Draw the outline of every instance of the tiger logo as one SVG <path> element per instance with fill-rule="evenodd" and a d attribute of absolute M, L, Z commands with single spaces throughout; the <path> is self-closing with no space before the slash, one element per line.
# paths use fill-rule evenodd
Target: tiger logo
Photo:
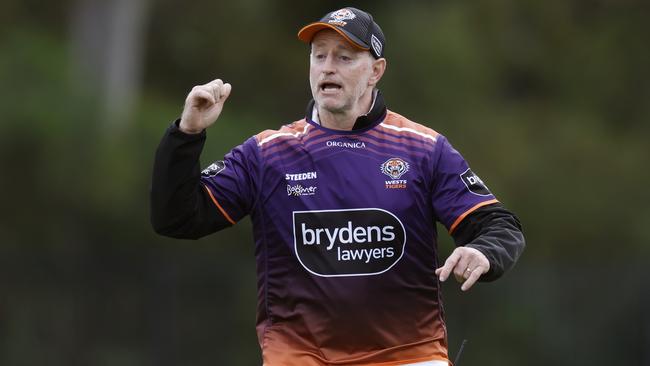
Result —
<path fill-rule="evenodd" d="M 345 20 L 351 20 L 355 18 L 357 16 L 350 9 L 344 8 L 334 12 L 330 15 L 330 19 L 328 23 L 344 27 L 347 23 Z"/>
<path fill-rule="evenodd" d="M 409 170 L 409 164 L 405 161 L 399 158 L 392 158 L 389 159 L 381 165 L 381 172 L 392 178 L 394 180 L 399 179 L 403 175 Z"/>
<path fill-rule="evenodd" d="M 356 16 L 350 9 L 344 8 L 336 11 L 331 14 L 330 17 L 333 20 L 341 22 L 341 21 L 350 20 L 354 19 Z"/>

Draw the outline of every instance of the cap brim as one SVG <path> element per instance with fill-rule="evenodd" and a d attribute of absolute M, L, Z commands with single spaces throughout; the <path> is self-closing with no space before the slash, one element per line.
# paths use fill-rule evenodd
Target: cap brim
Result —
<path fill-rule="evenodd" d="M 371 48 L 358 38 L 344 30 L 332 24 L 321 22 L 316 22 L 307 25 L 301 29 L 298 33 L 298 38 L 302 41 L 306 43 L 310 43 L 316 33 L 324 29 L 331 29 L 337 32 L 351 44 L 356 47 L 362 50 L 368 50 Z"/>

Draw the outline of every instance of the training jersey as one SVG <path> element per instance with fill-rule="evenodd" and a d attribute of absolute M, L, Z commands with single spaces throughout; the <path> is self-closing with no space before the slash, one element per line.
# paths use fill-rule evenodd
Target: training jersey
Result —
<path fill-rule="evenodd" d="M 275 130 L 269 130 L 252 137 L 202 172 L 201 183 L 225 221 L 233 224 L 250 214 L 254 232 L 258 290 L 257 332 L 265 366 L 378 365 L 397 365 L 432 360 L 447 360 L 447 341 L 438 281 L 434 272 L 437 267 L 436 221 L 452 233 L 465 216 L 480 207 L 497 202 L 492 194 L 445 137 L 384 107 L 365 127 L 349 131 L 331 130 L 306 117 Z"/>

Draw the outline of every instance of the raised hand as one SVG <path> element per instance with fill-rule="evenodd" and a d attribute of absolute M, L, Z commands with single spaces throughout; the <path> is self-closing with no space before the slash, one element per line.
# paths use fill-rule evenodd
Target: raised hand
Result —
<path fill-rule="evenodd" d="M 230 94 L 232 88 L 229 83 L 225 83 L 220 79 L 216 79 L 206 84 L 195 86 L 190 92 L 186 98 L 184 108 L 179 126 L 180 130 L 186 133 L 194 134 L 199 133 L 214 123 L 218 118 L 221 113 L 224 104 Z"/>

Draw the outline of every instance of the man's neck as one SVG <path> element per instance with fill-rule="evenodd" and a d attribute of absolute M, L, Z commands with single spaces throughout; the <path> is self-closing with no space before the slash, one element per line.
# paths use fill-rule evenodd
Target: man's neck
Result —
<path fill-rule="evenodd" d="M 345 130 L 347 131 L 352 130 L 358 117 L 366 114 L 370 111 L 374 97 L 374 91 L 371 90 L 369 93 L 362 98 L 355 108 L 346 111 L 334 112 L 326 110 L 317 105 L 316 106 L 318 114 L 319 123 L 324 127 L 337 130 Z"/>

